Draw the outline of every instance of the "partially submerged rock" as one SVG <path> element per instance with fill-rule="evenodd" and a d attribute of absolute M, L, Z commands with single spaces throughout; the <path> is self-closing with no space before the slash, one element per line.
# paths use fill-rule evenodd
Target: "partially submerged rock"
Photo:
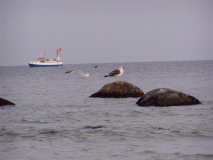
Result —
<path fill-rule="evenodd" d="M 167 106 L 174 106 L 189 105 L 193 105 L 202 103 L 199 100 L 192 96 L 185 94 L 181 92 L 165 88 L 159 88 L 161 89 L 156 89 L 149 92 L 142 96 L 136 103 L 137 105 L 142 106 L 158 106 L 162 107 Z"/>
<path fill-rule="evenodd" d="M 0 97 L 0 106 L 11 105 L 15 105 L 15 104 L 7 100 Z"/>
<path fill-rule="evenodd" d="M 84 129 L 99 129 L 104 128 L 104 126 L 100 126 L 102 125 L 98 126 L 85 126 Z"/>
<path fill-rule="evenodd" d="M 118 82 L 113 82 L 105 85 L 97 92 L 91 95 L 90 97 L 94 97 L 107 98 L 112 98 L 110 97 L 116 98 L 120 98 L 135 97 L 139 97 L 143 95 L 144 94 L 142 90 L 134 85 L 128 82 L 122 81 L 116 81 Z"/>

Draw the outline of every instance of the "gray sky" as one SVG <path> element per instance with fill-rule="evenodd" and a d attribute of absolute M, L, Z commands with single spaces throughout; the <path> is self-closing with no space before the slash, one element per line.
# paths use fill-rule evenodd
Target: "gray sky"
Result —
<path fill-rule="evenodd" d="M 62 0 L 58 1 L 30 0 L 0 0 L 0 35 L 1 39 L 0 44 L 0 66 L 21 65 L 27 65 L 28 61 L 33 60 L 37 60 L 37 57 L 44 52 L 44 46 L 46 49 L 47 57 L 55 57 L 57 48 L 62 47 L 61 57 L 64 64 L 83 63 L 132 62 L 161 61 L 200 60 L 213 60 L 213 0 L 207 0 L 193 1 L 189 0 L 169 1 L 154 0 L 148 1 L 109 1 L 105 0 L 93 1 L 76 1 Z"/>

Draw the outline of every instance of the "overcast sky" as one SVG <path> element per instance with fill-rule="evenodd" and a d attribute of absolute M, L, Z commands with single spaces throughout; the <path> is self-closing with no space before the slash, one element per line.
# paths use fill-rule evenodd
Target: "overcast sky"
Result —
<path fill-rule="evenodd" d="M 88 1 L 76 1 L 62 0 L 58 1 L 32 0 L 0 0 L 0 35 L 1 39 L 0 48 L 0 66 L 25 65 L 31 60 L 37 60 L 37 57 L 44 52 L 44 46 L 46 49 L 47 57 L 55 57 L 57 48 L 62 47 L 61 58 L 64 64 L 89 63 L 141 62 L 152 61 L 171 61 L 194 60 L 213 60 L 213 0 L 207 0 L 194 1 L 190 0 L 181 0 L 177 1 L 173 0 L 129 1 L 116 1 L 110 0 Z"/>

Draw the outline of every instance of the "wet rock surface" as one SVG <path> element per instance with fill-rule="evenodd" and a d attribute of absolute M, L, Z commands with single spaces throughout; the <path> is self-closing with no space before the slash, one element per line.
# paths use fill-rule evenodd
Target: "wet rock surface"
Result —
<path fill-rule="evenodd" d="M 120 98 L 135 97 L 139 97 L 145 94 L 143 92 L 141 89 L 134 85 L 128 82 L 124 81 L 116 81 L 118 82 L 113 82 L 105 85 L 97 92 L 91 95 L 90 97 L 110 98 Z"/>
<path fill-rule="evenodd" d="M 201 104 L 201 102 L 197 99 L 194 97 L 181 92 L 165 88 L 160 88 L 151 91 L 143 95 L 136 103 L 137 105 L 142 106 L 158 106 L 162 107 L 169 106 L 173 106 L 190 105 Z"/>

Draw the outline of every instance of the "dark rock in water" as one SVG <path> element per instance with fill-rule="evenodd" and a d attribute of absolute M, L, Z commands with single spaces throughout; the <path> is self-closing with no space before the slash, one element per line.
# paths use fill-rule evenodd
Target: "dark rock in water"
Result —
<path fill-rule="evenodd" d="M 187 105 L 191 105 L 200 104 L 201 102 L 197 99 L 196 98 L 178 91 L 173 90 L 164 88 L 159 88 L 161 89 L 156 89 L 149 92 L 142 96 L 136 103 L 137 105 L 142 106 L 158 106 L 162 107 L 167 106 L 176 106 Z"/>
<path fill-rule="evenodd" d="M 104 128 L 104 126 L 85 126 L 85 129 L 97 129 Z"/>
<path fill-rule="evenodd" d="M 11 105 L 15 105 L 15 104 L 9 101 L 2 98 L 0 98 L 0 106 Z"/>
<path fill-rule="evenodd" d="M 105 85 L 97 92 L 91 95 L 90 97 L 94 97 L 107 98 L 118 98 L 135 97 L 139 97 L 143 95 L 144 95 L 143 91 L 139 88 L 128 82 L 122 81 L 116 81 L 118 82 L 113 82 Z"/>

